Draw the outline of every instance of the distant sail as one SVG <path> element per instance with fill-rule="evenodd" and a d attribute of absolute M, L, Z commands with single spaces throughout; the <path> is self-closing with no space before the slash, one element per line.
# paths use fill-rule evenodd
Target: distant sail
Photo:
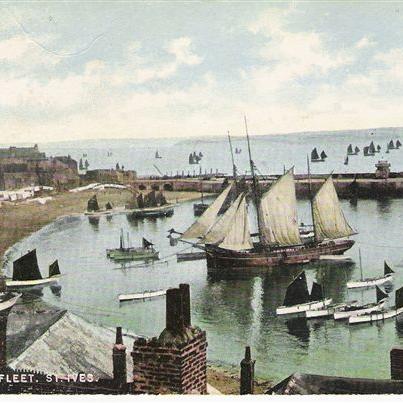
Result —
<path fill-rule="evenodd" d="M 214 223 L 215 222 L 219 212 L 227 197 L 233 185 L 229 185 L 209 206 L 199 218 L 185 231 L 181 237 L 181 239 L 194 239 L 198 238 L 203 237 Z"/>
<path fill-rule="evenodd" d="M 344 165 L 348 165 L 349 161 L 349 159 L 348 155 L 347 155 L 344 162 Z"/>
<path fill-rule="evenodd" d="M 390 140 L 390 142 L 388 144 L 388 148 L 390 149 L 394 149 L 395 147 L 393 141 L 394 140 Z"/>
<path fill-rule="evenodd" d="M 398 139 L 396 142 L 396 148 L 400 148 L 402 145 L 402 144 Z"/>
<path fill-rule="evenodd" d="M 354 150 L 356 154 L 357 152 L 357 155 L 360 151 L 359 147 L 357 145 Z"/>
<path fill-rule="evenodd" d="M 298 224 L 296 195 L 294 178 L 292 170 L 290 170 L 278 179 L 262 197 L 259 208 L 259 212 L 262 222 L 262 235 L 265 242 L 270 245 L 278 245 L 282 246 L 293 245 L 297 245 L 302 243 L 300 236 Z"/>
<path fill-rule="evenodd" d="M 153 243 L 149 241 L 145 238 L 143 236 L 142 241 L 142 247 L 144 248 L 148 248 L 154 245 Z"/>
<path fill-rule="evenodd" d="M 372 154 L 376 152 L 375 146 L 373 141 L 372 140 L 369 146 L 369 152 Z"/>
<path fill-rule="evenodd" d="M 12 281 L 19 281 L 38 280 L 42 278 L 38 265 L 36 250 L 34 249 L 13 262 L 13 274 Z"/>
<path fill-rule="evenodd" d="M 311 153 L 311 160 L 314 161 L 312 160 L 317 160 L 319 159 L 319 155 L 317 150 L 318 149 L 314 148 Z"/>
<path fill-rule="evenodd" d="M 376 298 L 377 302 L 379 302 L 384 299 L 387 298 L 388 298 L 388 294 L 384 292 L 377 286 L 376 287 Z"/>
<path fill-rule="evenodd" d="M 94 195 L 88 200 L 87 207 L 87 211 L 92 212 L 99 211 L 99 205 L 97 199 L 97 197 L 98 196 Z"/>
<path fill-rule="evenodd" d="M 307 286 L 306 276 L 303 270 L 293 281 L 287 288 L 287 289 L 284 301 L 284 306 L 291 306 L 309 302 L 310 297 Z"/>
<path fill-rule="evenodd" d="M 236 213 L 228 232 L 223 241 L 218 245 L 222 248 L 238 251 L 247 250 L 253 249 L 253 244 L 250 233 L 250 228 L 248 216 L 246 200 L 244 195 L 240 202 Z"/>
<path fill-rule="evenodd" d="M 49 277 L 50 277 L 62 274 L 60 272 L 60 271 L 58 263 L 58 260 L 55 260 L 49 267 Z"/>
<path fill-rule="evenodd" d="M 315 196 L 312 203 L 313 217 L 316 239 L 319 241 L 327 238 L 332 239 L 342 238 L 356 233 L 347 222 L 342 211 L 331 175 L 329 177 L 321 187 Z"/>
<path fill-rule="evenodd" d="M 380 152 L 381 151 L 381 147 L 378 143 L 377 148 L 377 152 Z"/>
<path fill-rule="evenodd" d="M 241 193 L 224 214 L 218 218 L 208 231 L 199 243 L 218 244 L 223 242 L 229 231 L 235 218 L 239 205 L 245 194 Z"/>
<path fill-rule="evenodd" d="M 353 155 L 353 151 L 352 144 L 349 144 L 348 148 L 347 149 L 347 153 L 351 155 L 352 153 Z"/>
<path fill-rule="evenodd" d="M 384 265 L 384 275 L 391 274 L 395 273 L 394 272 L 386 262 L 385 260 Z"/>
<path fill-rule="evenodd" d="M 321 159 L 326 159 L 327 157 L 327 156 L 324 150 L 323 150 L 320 155 Z"/>
<path fill-rule="evenodd" d="M 315 282 L 313 282 L 312 289 L 310 295 L 310 301 L 319 301 L 323 299 L 323 290 L 321 285 Z"/>
<path fill-rule="evenodd" d="M 398 289 L 395 294 L 395 305 L 396 309 L 403 307 L 403 287 L 402 287 Z"/>

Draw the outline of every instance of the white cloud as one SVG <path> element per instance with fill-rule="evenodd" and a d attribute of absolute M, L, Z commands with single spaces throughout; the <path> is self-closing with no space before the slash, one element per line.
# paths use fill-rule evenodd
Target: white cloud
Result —
<path fill-rule="evenodd" d="M 197 55 L 191 50 L 192 42 L 191 38 L 187 37 L 181 37 L 171 41 L 167 47 L 167 51 L 175 56 L 177 64 L 192 65 L 196 65 L 202 63 L 202 58 Z"/>
<path fill-rule="evenodd" d="M 371 47 L 376 46 L 377 43 L 373 40 L 366 36 L 363 36 L 355 45 L 355 47 L 358 49 L 362 49 Z"/>

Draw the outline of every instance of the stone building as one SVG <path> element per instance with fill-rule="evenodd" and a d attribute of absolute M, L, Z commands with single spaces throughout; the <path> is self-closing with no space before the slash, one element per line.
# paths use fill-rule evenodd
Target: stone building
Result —
<path fill-rule="evenodd" d="M 41 185 L 52 186 L 58 188 L 69 188 L 79 185 L 79 179 L 77 162 L 69 156 L 46 157 L 45 153 L 39 151 L 38 146 L 32 147 L 12 147 L 0 149 L 0 190 L 8 190 L 37 185 Z"/>

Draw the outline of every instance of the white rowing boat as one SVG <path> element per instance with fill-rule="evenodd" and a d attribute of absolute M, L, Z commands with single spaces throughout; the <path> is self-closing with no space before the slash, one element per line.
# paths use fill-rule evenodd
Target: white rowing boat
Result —
<path fill-rule="evenodd" d="M 325 307 L 331 304 L 333 299 L 329 298 L 322 301 L 312 301 L 305 303 L 292 306 L 281 306 L 276 309 L 276 314 L 279 315 L 283 315 L 299 313 L 320 309 Z"/>
<path fill-rule="evenodd" d="M 395 317 L 403 313 L 403 308 L 395 309 L 376 311 L 368 314 L 364 314 L 355 316 L 349 318 L 348 323 L 351 324 L 369 323 L 377 321 L 381 321 Z"/>
<path fill-rule="evenodd" d="M 118 297 L 119 301 L 140 300 L 153 298 L 155 297 L 162 296 L 166 295 L 166 290 L 156 290 L 154 291 L 145 291 L 141 293 L 125 294 L 120 294 Z"/>
<path fill-rule="evenodd" d="M 57 275 L 50 277 L 41 279 L 29 280 L 8 280 L 7 278 L 6 283 L 7 287 L 11 288 L 15 288 L 39 286 L 40 285 L 45 285 L 53 283 L 58 282 L 61 276 L 62 275 Z"/>
<path fill-rule="evenodd" d="M 393 275 L 389 274 L 382 277 L 374 278 L 364 279 L 360 281 L 355 281 L 349 282 L 347 283 L 347 287 L 351 289 L 356 288 L 366 288 L 373 287 L 379 285 L 385 284 L 385 283 L 393 281 Z"/>
<path fill-rule="evenodd" d="M 322 309 L 313 310 L 309 310 L 305 312 L 305 317 L 308 318 L 320 318 L 332 316 L 337 312 L 349 306 L 354 306 L 354 304 L 358 301 L 352 301 L 348 303 L 346 303 L 332 304 L 327 306 Z"/>
<path fill-rule="evenodd" d="M 337 320 L 347 319 L 354 316 L 366 314 L 377 311 L 382 310 L 386 302 L 386 298 L 385 300 L 383 300 L 378 303 L 371 303 L 361 306 L 356 306 L 346 307 L 345 311 L 344 309 L 338 311 L 334 313 L 333 317 L 336 321 Z"/>
<path fill-rule="evenodd" d="M 17 301 L 22 294 L 6 293 L 0 293 L 0 312 L 12 307 Z"/>

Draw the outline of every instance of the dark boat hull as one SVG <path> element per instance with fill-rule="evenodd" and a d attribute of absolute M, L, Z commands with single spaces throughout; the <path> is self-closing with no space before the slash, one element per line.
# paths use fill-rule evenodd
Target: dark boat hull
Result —
<path fill-rule="evenodd" d="M 209 273 L 219 272 L 223 269 L 233 269 L 237 272 L 246 272 L 253 268 L 270 268 L 278 266 L 305 264 L 319 259 L 321 255 L 338 255 L 342 254 L 353 246 L 355 242 L 352 240 L 341 240 L 299 248 L 280 249 L 275 251 L 239 252 L 226 250 L 210 245 L 206 245 L 207 265 Z"/>

